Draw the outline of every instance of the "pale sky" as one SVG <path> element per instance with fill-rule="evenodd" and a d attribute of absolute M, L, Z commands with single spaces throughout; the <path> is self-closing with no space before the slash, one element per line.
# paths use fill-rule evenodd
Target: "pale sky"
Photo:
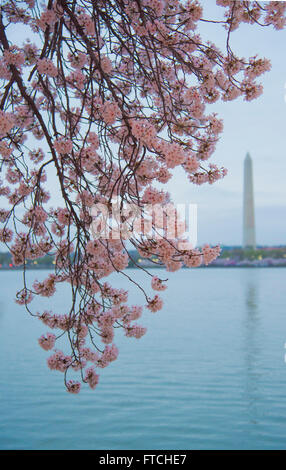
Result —
<path fill-rule="evenodd" d="M 212 185 L 194 186 L 188 182 L 183 171 L 175 169 L 173 180 L 167 185 L 176 203 L 198 203 L 198 244 L 206 243 L 232 245 L 240 245 L 242 241 L 242 209 L 243 163 L 246 153 L 249 151 L 253 160 L 257 243 L 269 245 L 286 244 L 286 191 L 285 187 L 286 167 L 286 129 L 286 59 L 285 55 L 286 31 L 277 31 L 272 27 L 263 28 L 258 26 L 243 25 L 232 34 L 231 46 L 238 56 L 247 57 L 257 55 L 271 59 L 273 69 L 259 79 L 264 84 L 264 95 L 248 104 L 240 98 L 234 102 L 216 103 L 209 106 L 209 112 L 217 112 L 219 116 L 224 119 L 224 131 L 215 153 L 211 161 L 229 169 L 226 178 Z M 204 39 L 209 39 L 224 50 L 226 33 L 221 25 L 204 24 L 198 28 Z M 204 18 L 220 19 L 223 9 L 215 5 L 215 1 L 203 0 Z M 14 42 L 20 45 L 25 37 L 15 28 Z"/>
<path fill-rule="evenodd" d="M 253 160 L 257 243 L 270 245 L 286 244 L 286 111 L 286 55 L 285 51 L 286 31 L 277 31 L 272 27 L 262 28 L 258 26 L 243 25 L 232 33 L 231 46 L 238 56 L 247 57 L 257 54 L 270 59 L 272 63 L 272 70 L 259 78 L 265 87 L 263 96 L 249 103 L 240 98 L 232 102 L 215 103 L 209 107 L 210 111 L 218 113 L 224 120 L 224 131 L 212 160 L 228 168 L 228 176 L 212 185 L 196 187 L 189 184 L 180 171 L 169 186 L 177 202 L 190 202 L 198 204 L 198 244 L 205 242 L 240 245 L 242 241 L 242 200 L 243 178 L 243 161 L 248 150 Z M 206 24 L 203 30 L 213 42 L 223 48 L 225 34 L 222 27 Z M 208 12 L 219 12 L 224 10 L 211 1 L 203 1 L 205 17 L 209 17 Z"/>

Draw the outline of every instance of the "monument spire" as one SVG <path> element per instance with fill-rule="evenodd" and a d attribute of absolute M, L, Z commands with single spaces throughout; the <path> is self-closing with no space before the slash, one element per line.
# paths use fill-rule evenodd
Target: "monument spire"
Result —
<path fill-rule="evenodd" d="M 254 200 L 253 183 L 253 179 L 252 160 L 248 152 L 244 161 L 244 181 L 243 204 L 243 247 L 256 249 L 255 223 Z"/>

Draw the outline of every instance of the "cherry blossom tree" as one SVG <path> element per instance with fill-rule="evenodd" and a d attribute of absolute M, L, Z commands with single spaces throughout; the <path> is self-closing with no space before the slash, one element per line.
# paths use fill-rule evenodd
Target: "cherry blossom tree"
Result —
<path fill-rule="evenodd" d="M 14 265 L 23 267 L 24 281 L 22 290 L 15 295 L 17 303 L 22 304 L 50 330 L 38 340 L 44 350 L 53 350 L 47 361 L 50 368 L 63 372 L 66 389 L 72 393 L 79 393 L 82 381 L 94 389 L 98 382 L 98 370 L 116 359 L 119 351 L 113 341 L 115 329 L 121 328 L 127 337 L 140 338 L 147 330 L 136 323 L 143 313 L 143 305 L 128 306 L 128 291 L 112 287 L 105 279 L 115 271 L 137 285 L 146 308 L 153 312 L 160 310 L 164 303 L 158 294 L 151 296 L 125 270 L 131 257 L 130 247 L 137 249 L 141 256 L 171 271 L 210 263 L 219 253 L 219 247 L 202 246 L 201 250 L 184 245 L 184 228 L 175 215 L 164 209 L 173 201 L 164 188 L 175 167 L 182 167 L 191 185 L 211 184 L 225 176 L 227 170 L 209 162 L 224 125 L 217 115 L 209 112 L 207 104 L 241 98 L 247 101 L 257 98 L 264 90 L 256 78 L 270 69 L 270 61 L 256 56 L 248 59 L 237 57 L 231 47 L 231 33 L 243 23 L 254 24 L 282 29 L 285 25 L 286 2 L 256 2 L 217 0 L 217 5 L 224 9 L 224 20 L 210 19 L 197 0 L 49 0 L 45 2 L 3 0 L 0 9 L 0 151 L 2 176 L 0 191 L 2 202 L 0 240 L 11 252 Z M 38 297 L 52 297 L 62 283 L 69 283 L 72 299 L 65 312 L 39 311 L 33 307 Z M 26 261 L 39 259 L 45 255 L 54 257 L 54 271 L 44 280 L 29 285 L 26 275 Z M 111 208 L 115 199 L 118 205 L 118 217 L 125 227 L 111 230 L 108 236 L 95 236 L 91 228 L 94 222 L 102 224 L 102 211 L 93 216 L 92 209 L 101 206 L 110 228 Z M 225 50 L 221 51 L 211 40 L 203 42 L 197 27 L 202 22 L 225 30 Z M 150 278 L 150 290 L 164 291 L 166 283 L 141 267 Z M 165 225 L 176 220 L 176 233 L 171 237 L 165 236 Z M 58 339 L 64 335 L 66 339 L 66 353 L 56 348 Z M 59 192 L 59 207 L 51 206 L 51 194 Z M 163 209 L 158 220 L 150 210 L 154 205 Z M 130 217 L 130 207 L 139 209 L 139 218 Z"/>

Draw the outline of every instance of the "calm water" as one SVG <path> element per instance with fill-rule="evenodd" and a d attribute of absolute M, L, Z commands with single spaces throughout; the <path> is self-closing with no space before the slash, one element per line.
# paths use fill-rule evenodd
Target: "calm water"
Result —
<path fill-rule="evenodd" d="M 286 364 L 284 360 L 286 337 L 285 309 L 286 301 L 285 285 L 286 268 L 252 269 L 215 269 L 185 270 L 169 276 L 169 290 L 164 293 L 165 309 L 155 314 L 147 312 L 141 323 L 149 327 L 147 335 L 140 340 L 119 338 L 120 352 L 119 359 L 101 372 L 100 382 L 95 392 L 84 388 L 79 396 L 70 395 L 64 390 L 61 373 L 48 371 L 45 361 L 48 354 L 38 348 L 37 337 L 47 330 L 39 321 L 28 316 L 24 309 L 13 302 L 12 297 L 21 280 L 20 272 L 0 272 L 0 448 L 5 449 L 255 449 L 286 449 Z M 53 299 L 53 307 L 47 301 L 38 307 L 47 306 L 62 314 L 68 306 L 68 289 Z M 143 301 L 137 291 L 132 290 L 131 302 Z M 45 272 L 28 272 L 31 278 L 45 276 Z M 128 287 L 126 282 L 115 279 L 116 286 Z M 139 279 L 145 278 L 141 272 L 129 270 Z"/>

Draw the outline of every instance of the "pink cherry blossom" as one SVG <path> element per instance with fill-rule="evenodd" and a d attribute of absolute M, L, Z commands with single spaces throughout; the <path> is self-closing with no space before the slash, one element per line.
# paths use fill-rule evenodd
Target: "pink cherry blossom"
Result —
<path fill-rule="evenodd" d="M 80 393 L 81 383 L 73 380 L 69 380 L 66 384 L 67 390 L 69 393 L 76 394 Z"/>
<path fill-rule="evenodd" d="M 5 111 L 0 110 L 0 137 L 2 137 L 4 136 L 13 128 L 15 120 L 11 113 L 3 112 Z"/>
<path fill-rule="evenodd" d="M 94 389 L 98 383 L 99 377 L 94 368 L 95 367 L 90 367 L 86 369 L 85 374 L 84 380 L 88 383 L 91 389 Z"/>
<path fill-rule="evenodd" d="M 50 369 L 63 372 L 63 379 L 68 393 L 79 393 L 82 382 L 94 389 L 98 382 L 98 370 L 109 366 L 119 356 L 116 344 L 119 330 L 128 338 L 141 338 L 147 329 L 136 323 L 139 318 L 144 322 L 145 311 L 157 312 L 163 308 L 166 283 L 145 266 L 146 259 L 168 272 L 210 264 L 221 253 L 218 246 L 191 247 L 186 244 L 185 227 L 172 203 L 173 195 L 166 190 L 166 184 L 178 173 L 191 185 L 214 184 L 227 175 L 227 169 L 215 163 L 216 148 L 223 130 L 223 120 L 213 111 L 217 104 L 239 99 L 250 102 L 262 95 L 264 74 L 272 68 L 269 60 L 262 55 L 242 56 L 233 48 L 232 34 L 242 34 L 249 28 L 267 26 L 280 30 L 286 25 L 286 2 L 234 2 L 230 0 L 217 0 L 217 9 L 222 11 L 221 19 L 218 23 L 206 1 L 203 6 L 199 0 L 158 0 L 93 2 L 86 0 L 43 2 L 36 0 L 2 2 L 0 24 L 0 77 L 2 90 L 0 116 L 0 161 L 3 179 L 0 183 L 1 206 L 0 211 L 0 241 L 11 254 L 11 263 L 23 271 L 23 286 L 16 294 L 16 302 L 51 330 L 39 338 L 39 345 L 45 350 L 52 350 L 47 362 Z M 53 270 L 45 276 L 30 280 L 25 266 L 44 257 L 52 260 Z M 51 299 L 56 292 L 66 294 L 61 311 L 36 311 L 37 299 L 44 297 Z M 118 287 L 121 276 L 139 291 L 136 305 L 129 305 L 128 290 Z M 151 279 L 145 286 L 128 267 L 133 264 Z M 214 42 L 217 27 L 224 37 L 219 47 Z M 131 247 L 139 252 L 140 262 L 132 259 Z M 17 28 L 21 31 L 21 41 L 14 42 Z M 71 380 L 69 374 L 76 375 L 81 381 Z M 152 290 L 163 294 L 152 297 Z M 60 343 L 64 351 L 56 349 Z"/>
<path fill-rule="evenodd" d="M 152 282 L 151 284 L 153 289 L 157 291 L 164 291 L 167 287 L 157 276 L 153 276 L 152 278 Z"/>
<path fill-rule="evenodd" d="M 56 338 L 56 336 L 55 335 L 48 332 L 45 337 L 43 334 L 38 340 L 39 343 L 41 347 L 45 350 L 49 350 L 53 348 L 55 344 Z"/>
<path fill-rule="evenodd" d="M 152 299 L 150 299 L 149 298 L 148 303 L 146 306 L 150 311 L 154 313 L 162 309 L 163 307 L 163 301 L 158 295 L 154 295 L 156 296 Z"/>
<path fill-rule="evenodd" d="M 58 71 L 56 67 L 51 60 L 47 59 L 39 59 L 37 62 L 37 68 L 39 73 L 47 75 L 51 77 L 55 77 L 58 75 Z"/>

